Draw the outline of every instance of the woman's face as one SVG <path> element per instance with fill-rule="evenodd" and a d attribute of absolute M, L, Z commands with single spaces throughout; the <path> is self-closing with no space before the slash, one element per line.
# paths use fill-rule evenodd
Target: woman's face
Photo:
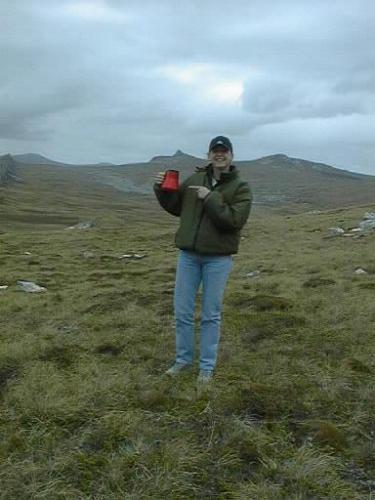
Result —
<path fill-rule="evenodd" d="M 208 158 L 215 168 L 222 170 L 229 168 L 232 162 L 233 158 L 233 154 L 226 148 L 222 146 L 215 146 L 209 153 Z"/>

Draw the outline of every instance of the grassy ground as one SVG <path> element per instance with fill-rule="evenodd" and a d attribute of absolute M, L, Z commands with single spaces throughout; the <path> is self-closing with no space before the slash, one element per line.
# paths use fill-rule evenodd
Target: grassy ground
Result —
<path fill-rule="evenodd" d="M 0 292 L 0 498 L 5 499 L 290 499 L 370 499 L 374 483 L 374 346 L 375 234 L 359 238 L 325 238 L 328 227 L 339 225 L 346 228 L 355 226 L 370 206 L 306 215 L 283 215 L 255 211 L 244 231 L 242 244 L 226 291 L 219 360 L 214 384 L 206 390 L 196 386 L 197 367 L 173 382 L 161 376 L 173 359 L 174 345 L 172 298 L 177 253 L 172 242 L 177 220 L 165 214 L 145 198 L 122 200 L 114 198 L 106 207 L 103 200 L 80 207 L 76 198 L 73 217 L 76 222 L 89 215 L 98 224 L 90 230 L 65 230 L 64 221 L 17 221 L 4 217 L 0 262 L 0 283 L 9 285 L 7 292 Z M 48 288 L 45 294 L 28 294 L 16 289 L 18 279 L 31 280 Z M 141 261 L 118 259 L 123 253 L 147 254 Z M 3 207 L 11 213 L 10 195 L 3 194 Z M 357 266 L 367 269 L 368 275 L 354 275 Z M 245 276 L 253 270 L 262 271 L 257 279 Z M 24 187 L 19 187 L 12 195 L 15 200 Z"/>

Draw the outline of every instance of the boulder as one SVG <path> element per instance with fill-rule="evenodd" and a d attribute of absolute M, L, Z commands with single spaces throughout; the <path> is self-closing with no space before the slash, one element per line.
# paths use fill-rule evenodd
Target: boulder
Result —
<path fill-rule="evenodd" d="M 33 282 L 29 281 L 18 280 L 17 283 L 21 290 L 30 293 L 38 293 L 45 292 L 47 289 L 44 287 L 40 286 Z"/>

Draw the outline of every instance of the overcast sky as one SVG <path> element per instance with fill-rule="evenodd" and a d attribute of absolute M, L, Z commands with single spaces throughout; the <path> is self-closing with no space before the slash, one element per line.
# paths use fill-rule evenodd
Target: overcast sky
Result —
<path fill-rule="evenodd" d="M 90 163 L 104 161 L 125 163 L 149 160 L 154 155 L 174 153 L 177 149 L 201 157 L 205 157 L 209 140 L 220 133 L 232 138 L 236 159 L 250 159 L 277 153 L 327 163 L 337 167 L 375 175 L 375 0 L 130 0 L 0 0 L 0 154 L 35 152 L 56 160 L 72 163 Z"/>

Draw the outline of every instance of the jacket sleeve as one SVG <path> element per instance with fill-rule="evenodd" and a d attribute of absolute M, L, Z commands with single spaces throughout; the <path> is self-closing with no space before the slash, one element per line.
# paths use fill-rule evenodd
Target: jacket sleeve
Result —
<path fill-rule="evenodd" d="M 182 203 L 185 187 L 187 184 L 188 179 L 186 179 L 180 186 L 178 191 L 174 192 L 170 192 L 162 190 L 159 184 L 154 183 L 154 191 L 160 205 L 164 209 L 169 213 L 175 216 L 180 216 L 182 207 Z"/>
<path fill-rule="evenodd" d="M 222 193 L 216 190 L 213 191 L 205 198 L 204 203 L 205 209 L 208 215 L 218 229 L 227 230 L 240 230 L 245 224 L 249 216 L 252 202 L 252 194 L 249 186 L 247 182 L 242 182 L 235 193 L 234 198 L 230 203 L 225 202 Z"/>

